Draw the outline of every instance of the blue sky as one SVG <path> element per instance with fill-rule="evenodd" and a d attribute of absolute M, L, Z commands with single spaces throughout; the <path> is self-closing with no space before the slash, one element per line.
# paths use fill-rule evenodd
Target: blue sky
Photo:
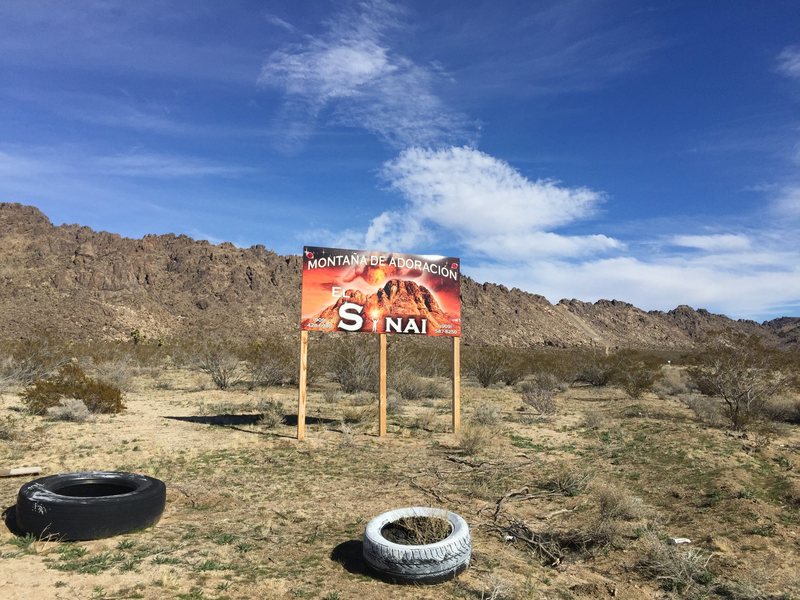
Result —
<path fill-rule="evenodd" d="M 0 4 L 0 200 L 37 205 L 56 223 L 79 223 L 129 236 L 172 232 L 245 246 L 261 243 L 282 254 L 299 254 L 304 243 L 460 256 L 466 274 L 549 297 L 626 300 L 643 308 L 668 310 L 681 303 L 754 320 L 800 315 L 800 7 L 795 1 L 747 2 L 405 2 L 47 2 L 6 0 Z"/>

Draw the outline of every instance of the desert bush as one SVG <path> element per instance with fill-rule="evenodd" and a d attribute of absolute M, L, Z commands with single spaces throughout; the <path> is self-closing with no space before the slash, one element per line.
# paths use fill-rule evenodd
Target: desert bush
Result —
<path fill-rule="evenodd" d="M 614 376 L 614 380 L 631 399 L 638 399 L 647 391 L 651 390 L 655 382 L 660 375 L 660 371 L 649 367 L 645 364 L 640 362 L 626 367 L 619 368 Z"/>
<path fill-rule="evenodd" d="M 429 409 L 420 412 L 414 420 L 414 428 L 429 431 L 434 431 L 436 428 L 436 421 L 437 415 L 435 410 Z"/>
<path fill-rule="evenodd" d="M 800 424 L 800 400 L 787 395 L 775 397 L 766 402 L 763 408 L 763 413 L 766 418 L 772 421 L 794 424 Z"/>
<path fill-rule="evenodd" d="M 753 420 L 763 417 L 764 407 L 768 401 L 794 383 L 791 376 L 782 370 L 784 357 L 779 352 L 767 348 L 755 337 L 729 336 L 708 347 L 698 358 L 698 364 L 687 371 L 701 393 L 707 396 L 718 397 L 723 400 L 726 415 L 732 427 L 737 430 L 745 430 Z"/>
<path fill-rule="evenodd" d="M 562 468 L 550 479 L 545 484 L 545 489 L 562 494 L 569 497 L 574 497 L 584 492 L 592 480 L 594 475 L 590 471 L 572 468 Z"/>
<path fill-rule="evenodd" d="M 3 393 L 11 387 L 15 381 L 14 374 L 14 364 L 11 356 L 8 356 L 0 358 L 0 393 Z"/>
<path fill-rule="evenodd" d="M 606 417 L 600 412 L 595 410 L 591 410 L 584 413 L 583 426 L 589 429 L 598 429 L 605 426 L 607 422 Z"/>
<path fill-rule="evenodd" d="M 4 418 L 0 419 L 0 441 L 11 441 L 17 438 L 19 434 L 19 427 L 18 420 L 7 414 Z"/>
<path fill-rule="evenodd" d="M 399 415 L 402 411 L 404 406 L 403 402 L 404 398 L 398 393 L 393 390 L 388 390 L 387 395 L 386 406 L 386 410 L 388 415 Z"/>
<path fill-rule="evenodd" d="M 597 502 L 601 518 L 608 520 L 629 520 L 641 517 L 643 512 L 643 505 L 640 499 L 632 496 L 624 490 L 611 486 L 602 485 L 598 486 L 594 489 L 594 495 Z"/>
<path fill-rule="evenodd" d="M 432 344 L 430 340 L 417 339 L 413 336 L 389 336 L 387 352 L 392 369 L 399 372 L 406 371 L 425 377 L 433 377 L 450 376 L 452 369 L 452 357 L 450 352 L 440 344 Z"/>
<path fill-rule="evenodd" d="M 199 369 L 210 376 L 215 386 L 221 390 L 225 390 L 236 384 L 240 380 L 239 359 L 230 349 L 221 343 L 207 343 L 201 346 L 199 354 L 196 358 L 196 364 Z"/>
<path fill-rule="evenodd" d="M 526 383 L 523 388 L 522 399 L 524 403 L 543 415 L 547 416 L 554 415 L 557 411 L 557 406 L 554 398 L 555 390 L 546 380 L 543 384 L 535 380 Z"/>
<path fill-rule="evenodd" d="M 496 435 L 493 429 L 476 423 L 468 423 L 461 428 L 457 438 L 457 442 L 463 453 L 469 456 L 474 456 L 483 453 L 491 443 Z"/>
<path fill-rule="evenodd" d="M 56 421 L 79 422 L 85 422 L 91 420 L 93 416 L 86 405 L 82 400 L 75 398 L 63 398 L 58 405 L 47 408 L 46 414 L 49 419 Z"/>
<path fill-rule="evenodd" d="M 279 400 L 271 399 L 263 399 L 258 402 L 256 407 L 260 414 L 258 424 L 268 428 L 272 428 L 284 422 L 285 414 L 285 408 Z"/>
<path fill-rule="evenodd" d="M 130 357 L 123 356 L 120 357 L 94 363 L 90 369 L 92 374 L 97 378 L 116 387 L 124 391 L 130 391 L 135 371 L 135 367 Z"/>
<path fill-rule="evenodd" d="M 371 406 L 377 403 L 377 399 L 375 395 L 371 393 L 365 392 L 354 393 L 350 398 L 350 401 L 353 405 L 358 406 Z"/>
<path fill-rule="evenodd" d="M 499 425 L 501 418 L 501 413 L 497 405 L 489 401 L 482 401 L 476 405 L 471 417 L 471 421 L 480 425 L 493 427 Z"/>
<path fill-rule="evenodd" d="M 644 556 L 638 561 L 637 568 L 646 574 L 658 580 L 664 590 L 672 592 L 685 593 L 689 591 L 698 584 L 707 584 L 714 578 L 707 568 L 710 555 L 697 548 L 685 548 L 667 544 L 651 533 L 645 539 Z"/>
<path fill-rule="evenodd" d="M 390 374 L 391 387 L 399 393 L 404 400 L 413 400 L 431 398 L 439 398 L 443 397 L 448 393 L 436 382 L 416 375 L 407 371 L 403 371 L 395 374 Z"/>
<path fill-rule="evenodd" d="M 671 397 L 678 397 L 682 395 L 691 393 L 695 390 L 690 378 L 685 370 L 674 367 L 664 367 L 661 372 L 661 376 L 654 383 L 652 388 L 659 398 L 664 399 Z"/>
<path fill-rule="evenodd" d="M 378 353 L 372 345 L 366 345 L 365 340 L 352 336 L 344 336 L 344 338 L 337 341 L 329 359 L 330 363 L 329 367 L 331 371 L 333 380 L 340 384 L 345 393 L 352 393 L 358 391 L 376 391 L 378 383 Z"/>
<path fill-rule="evenodd" d="M 361 423 L 367 421 L 374 412 L 370 407 L 364 406 L 352 406 L 343 408 L 341 415 L 341 421 L 346 424 L 355 423 Z"/>
<path fill-rule="evenodd" d="M 466 371 L 474 377 L 482 387 L 486 388 L 507 378 L 509 372 L 513 370 L 517 359 L 517 351 L 499 347 L 485 346 L 469 348 L 465 355 L 465 361 Z"/>
<path fill-rule="evenodd" d="M 30 412 L 34 414 L 44 414 L 48 408 L 58 406 L 64 398 L 73 398 L 81 400 L 92 413 L 117 413 L 124 409 L 121 390 L 107 383 L 88 377 L 76 363 L 68 363 L 60 368 L 57 374 L 51 377 L 34 382 L 32 386 L 25 389 L 21 395 L 22 401 Z"/>
<path fill-rule="evenodd" d="M 679 400 L 691 410 L 692 410 L 700 422 L 713 427 L 721 427 L 725 425 L 726 420 L 721 401 L 716 398 L 701 395 L 698 393 L 690 393 L 679 396 Z"/>
<path fill-rule="evenodd" d="M 578 359 L 576 366 L 575 381 L 586 383 L 593 386 L 600 387 L 609 385 L 612 381 L 616 366 L 612 357 L 604 355 L 598 352 L 593 352 L 585 354 Z"/>
<path fill-rule="evenodd" d="M 335 404 L 339 403 L 342 397 L 341 391 L 337 388 L 329 387 L 324 389 L 322 393 L 323 399 L 326 403 L 331 404 Z"/>
<path fill-rule="evenodd" d="M 64 359 L 53 341 L 44 337 L 24 339 L 12 345 L 10 351 L 12 362 L 6 373 L 7 377 L 23 385 L 29 385 L 35 381 L 45 378 L 56 370 L 64 363 Z"/>
<path fill-rule="evenodd" d="M 293 354 L 289 346 L 276 336 L 249 344 L 241 351 L 240 356 L 244 363 L 247 374 L 248 389 L 253 389 L 259 386 L 274 386 L 281 385 L 284 380 L 291 377 L 295 361 Z"/>

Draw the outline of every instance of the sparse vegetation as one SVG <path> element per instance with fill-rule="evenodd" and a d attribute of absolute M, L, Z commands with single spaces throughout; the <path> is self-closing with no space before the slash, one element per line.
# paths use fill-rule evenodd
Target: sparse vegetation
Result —
<path fill-rule="evenodd" d="M 713 577 L 707 567 L 711 555 L 696 548 L 683 548 L 679 546 L 666 544 L 654 534 L 649 534 L 645 542 L 644 554 L 637 565 L 640 570 L 660 583 L 661 587 L 666 591 L 682 593 L 687 593 L 699 584 L 704 585 L 710 583 Z"/>
<path fill-rule="evenodd" d="M 484 347 L 470 348 L 469 352 L 465 354 L 465 361 L 466 371 L 477 379 L 479 384 L 485 388 L 504 380 L 512 369 L 515 362 L 514 350 L 497 347 L 485 346 Z"/>
<path fill-rule="evenodd" d="M 544 376 L 529 382 L 525 382 L 522 393 L 523 402 L 535 410 L 540 414 L 546 416 L 554 415 L 557 411 L 557 406 L 554 399 L 555 387 L 551 378 Z"/>
<path fill-rule="evenodd" d="M 489 401 L 482 401 L 476 405 L 471 417 L 472 421 L 480 425 L 493 427 L 499 424 L 502 416 L 500 410 L 497 405 Z"/>
<path fill-rule="evenodd" d="M 793 384 L 793 378 L 784 370 L 783 357 L 776 351 L 768 349 L 756 338 L 740 338 L 723 338 L 707 348 L 698 357 L 698 365 L 689 369 L 689 373 L 700 392 L 707 396 L 721 398 L 724 404 L 726 415 L 732 427 L 737 430 L 746 430 L 753 420 L 764 417 L 764 409 L 768 401 Z"/>
<path fill-rule="evenodd" d="M 267 339 L 249 344 L 242 352 L 242 357 L 247 373 L 247 380 L 248 388 L 275 386 L 281 385 L 286 379 L 290 379 L 293 375 L 294 359 L 292 349 L 279 338 L 275 336 Z"/>
<path fill-rule="evenodd" d="M 116 413 L 122 411 L 125 407 L 123 403 L 121 390 L 109 384 L 88 377 L 76 363 L 69 363 L 61 367 L 57 374 L 52 377 L 39 380 L 22 392 L 21 397 L 29 412 L 40 415 L 45 414 L 48 408 L 58 407 L 65 398 L 77 399 L 83 402 L 91 413 Z"/>
<path fill-rule="evenodd" d="M 375 583 L 348 571 L 345 551 L 341 568 L 325 556 L 359 538 L 369 517 L 400 505 L 443 506 L 457 511 L 468 519 L 477 553 L 472 570 L 433 591 L 445 598 L 479 598 L 484 591 L 500 598 L 544 596 L 610 597 L 620 572 L 641 595 L 719 599 L 777 598 L 793 585 L 788 568 L 774 565 L 776 552 L 784 554 L 786 566 L 798 556 L 792 533 L 800 519 L 800 489 L 796 485 L 798 430 L 789 426 L 798 397 L 790 388 L 771 398 L 759 414 L 772 422 L 751 422 L 747 434 L 722 430 L 695 419 L 686 406 L 715 407 L 723 424 L 727 418 L 723 399 L 695 393 L 684 367 L 666 366 L 653 394 L 644 393 L 635 401 L 623 396 L 619 374 L 605 387 L 566 384 L 584 351 L 522 351 L 529 373 L 513 386 L 463 387 L 462 433 L 451 435 L 448 381 L 406 366 L 416 385 L 439 385 L 445 399 L 405 400 L 390 375 L 388 438 L 377 439 L 377 397 L 374 390 L 345 391 L 332 378 L 329 359 L 308 395 L 306 444 L 286 440 L 291 428 L 281 424 L 296 406 L 296 390 L 278 385 L 262 395 L 234 385 L 222 394 L 188 359 L 163 359 L 163 368 L 141 367 L 138 357 L 129 363 L 133 393 L 127 417 L 97 420 L 91 427 L 60 426 L 20 414 L 17 383 L 0 397 L 0 445 L 4 465 L 51 463 L 53 456 L 67 456 L 79 469 L 100 465 L 156 475 L 169 483 L 170 520 L 133 536 L 97 544 L 8 541 L 0 552 L 7 563 L 27 555 L 25 569 L 41 579 L 42 589 L 68 586 L 75 597 L 280 597 L 369 597 Z M 91 350 L 74 344 L 69 352 L 92 378 L 103 358 L 112 363 L 151 345 L 126 343 Z M 523 393 L 548 391 L 559 409 L 545 419 L 521 400 Z M 396 587 L 392 594 L 407 600 L 418 597 L 418 588 Z M 617 374 L 640 360 L 616 353 Z M 692 537 L 691 545 L 671 546 L 664 541 L 680 534 Z M 20 483 L 7 478 L 0 485 L 12 498 Z M 390 357 L 418 346 L 391 342 Z M 327 357 L 336 344 L 322 340 L 313 346 Z M 26 585 L 10 571 L 8 589 L 15 591 Z M 378 357 L 373 338 L 366 338 L 365 356 Z M 741 581 L 744 561 L 758 579 Z M 243 381 L 251 379 L 239 349 Z M 286 577 L 303 566 L 303 581 Z M 402 366 L 416 360 L 411 351 Z"/>
<path fill-rule="evenodd" d="M 273 428 L 284 422 L 286 412 L 282 402 L 278 400 L 271 399 L 269 400 L 261 400 L 257 405 L 257 409 L 261 416 L 259 420 L 259 424 L 267 428 Z"/>
<path fill-rule="evenodd" d="M 466 456 L 474 456 L 483 453 L 491 443 L 496 434 L 492 429 L 484 425 L 473 423 L 468 423 L 461 428 L 461 430 L 458 435 L 458 445 Z"/>
<path fill-rule="evenodd" d="M 46 409 L 46 414 L 49 419 L 56 421 L 81 422 L 89 421 L 92 417 L 92 415 L 85 403 L 81 400 L 77 398 L 62 398 L 58 406 L 51 406 Z"/>
<path fill-rule="evenodd" d="M 239 359 L 234 352 L 223 344 L 219 343 L 208 343 L 201 345 L 197 359 L 197 365 L 200 370 L 210 376 L 215 386 L 221 390 L 225 390 L 229 388 L 240 380 L 240 370 Z"/>
<path fill-rule="evenodd" d="M 330 363 L 329 367 L 334 381 L 339 383 L 345 393 L 353 393 L 359 391 L 376 391 L 378 383 L 378 356 L 374 346 L 365 344 L 363 339 L 359 339 L 355 336 L 345 337 L 343 339 L 337 340 L 329 358 Z"/>

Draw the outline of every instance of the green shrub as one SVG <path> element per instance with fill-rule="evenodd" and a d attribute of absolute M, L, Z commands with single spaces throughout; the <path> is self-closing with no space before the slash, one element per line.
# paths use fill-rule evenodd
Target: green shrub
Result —
<path fill-rule="evenodd" d="M 81 400 L 92 413 L 118 413 L 125 408 L 122 399 L 122 393 L 120 389 L 101 381 L 89 378 L 77 364 L 69 363 L 60 368 L 57 374 L 51 377 L 39 380 L 24 390 L 21 396 L 23 402 L 32 414 L 45 414 L 48 408 L 59 406 L 66 397 Z"/>

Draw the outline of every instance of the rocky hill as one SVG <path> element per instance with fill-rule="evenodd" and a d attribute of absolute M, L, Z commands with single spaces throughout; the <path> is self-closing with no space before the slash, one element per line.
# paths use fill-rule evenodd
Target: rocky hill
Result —
<path fill-rule="evenodd" d="M 244 250 L 227 243 L 215 245 L 180 235 L 149 235 L 137 240 L 76 225 L 55 226 L 36 207 L 0 202 L 0 339 L 13 339 L 46 333 L 73 339 L 126 339 L 134 329 L 149 339 L 209 335 L 240 339 L 292 333 L 299 328 L 301 261 L 300 256 L 280 256 L 259 245 Z M 666 312 L 641 310 L 625 302 L 601 300 L 593 303 L 565 299 L 554 305 L 541 296 L 489 283 L 480 284 L 466 277 L 462 279 L 462 317 L 465 342 L 520 346 L 689 348 L 712 332 L 728 328 L 761 335 L 774 344 L 800 346 L 800 319 L 786 317 L 761 324 L 751 321 L 737 321 L 685 306 Z"/>

